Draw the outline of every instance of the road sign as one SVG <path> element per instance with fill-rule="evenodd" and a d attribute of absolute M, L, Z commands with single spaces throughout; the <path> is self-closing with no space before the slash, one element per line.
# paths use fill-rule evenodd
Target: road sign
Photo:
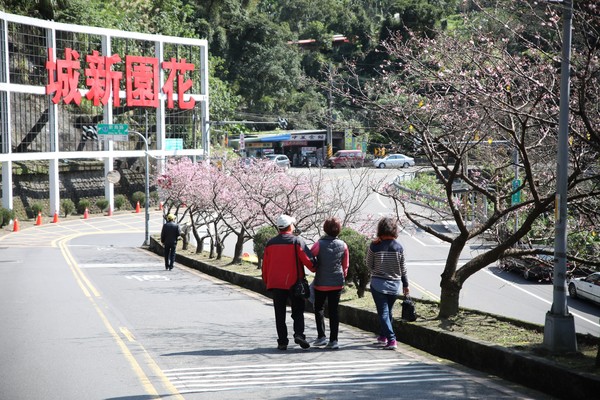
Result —
<path fill-rule="evenodd" d="M 511 205 L 519 204 L 521 201 L 521 190 L 519 190 L 512 194 L 511 201 Z M 521 181 L 518 179 L 514 179 L 512 182 L 512 190 L 514 191 L 518 189 L 521 185 Z"/>
<path fill-rule="evenodd" d="M 178 150 L 182 150 L 183 148 L 183 139 L 177 138 L 167 138 L 165 141 L 165 150 L 171 151 Z"/>
<path fill-rule="evenodd" d="M 128 124 L 98 124 L 98 135 L 103 138 L 115 141 L 128 141 Z"/>

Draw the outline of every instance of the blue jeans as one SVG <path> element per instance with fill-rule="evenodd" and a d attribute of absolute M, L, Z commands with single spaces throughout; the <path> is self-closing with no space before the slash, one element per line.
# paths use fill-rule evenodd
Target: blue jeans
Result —
<path fill-rule="evenodd" d="M 390 295 L 379 292 L 375 290 L 371 289 L 371 291 L 377 310 L 378 315 L 380 322 L 380 336 L 386 337 L 388 341 L 397 340 L 393 329 L 393 321 L 392 312 L 393 306 L 397 298 L 397 295 Z"/>
<path fill-rule="evenodd" d="M 176 249 L 177 243 L 173 244 L 165 244 L 164 248 L 164 252 L 165 268 L 168 269 L 174 268 L 173 267 L 176 255 Z"/>
<path fill-rule="evenodd" d="M 285 289 L 272 289 L 273 302 L 275 314 L 276 328 L 278 337 L 277 342 L 281 345 L 286 345 L 289 343 L 288 336 L 288 330 L 286 322 L 286 311 L 288 298 L 290 299 L 291 305 L 291 314 L 293 321 L 294 337 L 299 336 L 304 339 L 305 337 L 304 333 L 305 325 L 304 317 L 305 305 L 305 299 L 292 296 L 290 291 Z"/>

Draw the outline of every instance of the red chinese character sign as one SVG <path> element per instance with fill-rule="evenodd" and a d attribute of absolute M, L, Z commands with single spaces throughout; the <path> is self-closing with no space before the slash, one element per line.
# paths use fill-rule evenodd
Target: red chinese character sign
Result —
<path fill-rule="evenodd" d="M 78 90 L 79 72 L 80 66 L 79 53 L 69 48 L 65 49 L 65 60 L 54 60 L 54 53 L 52 47 L 48 51 L 48 60 L 46 63 L 46 68 L 48 71 L 48 83 L 46 86 L 46 94 L 54 94 L 52 100 L 55 104 L 59 103 L 61 99 L 67 104 L 73 102 L 78 105 L 80 104 L 81 96 Z"/>
<path fill-rule="evenodd" d="M 125 60 L 125 91 L 127 105 L 131 107 L 158 107 L 159 103 L 159 60 L 152 57 L 132 56 L 126 55 Z M 85 75 L 85 85 L 89 89 L 86 95 L 87 99 L 93 101 L 94 106 L 107 105 L 111 97 L 113 106 L 120 106 L 120 99 L 119 94 L 123 73 L 113 68 L 123 60 L 117 53 L 111 56 L 101 56 L 98 51 L 94 50 L 91 55 L 86 56 L 87 67 L 84 71 Z M 80 56 L 78 52 L 69 48 L 65 48 L 64 59 L 54 61 L 54 49 L 50 48 L 48 52 L 48 60 L 45 66 L 48 73 L 48 83 L 46 87 L 46 94 L 53 94 L 52 100 L 56 105 L 62 100 L 66 104 L 74 103 L 79 105 L 81 101 L 81 95 L 79 91 L 80 63 Z M 193 80 L 187 78 L 195 69 L 194 64 L 186 62 L 186 59 L 177 60 L 171 57 L 170 61 L 164 61 L 160 66 L 169 72 L 161 91 L 166 95 L 167 108 L 174 108 L 175 82 L 177 91 L 178 106 L 182 109 L 192 109 L 195 104 L 195 99 L 191 96 L 185 101 L 185 94 L 193 85 Z"/>
<path fill-rule="evenodd" d="M 132 56 L 126 56 L 126 93 L 128 106 L 137 106 L 158 107 L 159 103 L 159 72 L 158 59 L 150 57 Z"/>
<path fill-rule="evenodd" d="M 187 63 L 183 58 L 179 63 L 173 58 L 170 61 L 162 62 L 162 69 L 170 69 L 169 75 L 162 90 L 167 96 L 167 108 L 174 108 L 173 91 L 173 86 L 176 75 L 177 77 L 178 99 L 179 107 L 182 109 L 192 109 L 196 101 L 192 98 L 188 101 L 184 101 L 184 94 L 193 84 L 192 80 L 185 80 L 185 71 L 194 71 L 194 64 Z"/>
<path fill-rule="evenodd" d="M 112 92 L 113 104 L 116 107 L 120 105 L 119 92 L 120 81 L 123 73 L 111 70 L 113 65 L 121 61 L 120 56 L 116 54 L 109 57 L 99 55 L 98 51 L 94 50 L 91 55 L 87 55 L 86 60 L 89 66 L 85 70 L 86 80 L 86 84 L 89 88 L 86 98 L 93 101 L 94 106 L 98 106 L 100 102 L 105 106 L 108 102 L 109 98 Z"/>

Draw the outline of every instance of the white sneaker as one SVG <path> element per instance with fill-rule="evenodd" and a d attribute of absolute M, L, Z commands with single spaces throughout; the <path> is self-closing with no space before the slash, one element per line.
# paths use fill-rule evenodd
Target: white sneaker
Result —
<path fill-rule="evenodd" d="M 339 349 L 338 341 L 329 341 L 326 346 L 325 348 L 330 349 Z"/>
<path fill-rule="evenodd" d="M 326 337 L 322 337 L 315 340 L 312 345 L 315 346 L 325 346 L 328 342 L 327 338 Z"/>

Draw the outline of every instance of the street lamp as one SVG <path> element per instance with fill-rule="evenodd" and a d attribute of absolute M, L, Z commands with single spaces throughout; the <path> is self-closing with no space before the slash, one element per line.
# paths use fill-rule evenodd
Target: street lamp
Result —
<path fill-rule="evenodd" d="M 137 131 L 129 130 L 129 132 L 137 134 L 144 142 L 145 146 L 145 240 L 143 245 L 149 246 L 150 242 L 149 233 L 149 175 L 149 148 L 148 139 L 143 135 Z"/>
<path fill-rule="evenodd" d="M 573 315 L 568 312 L 566 297 L 566 268 L 567 234 L 568 166 L 569 159 L 568 152 L 569 108 L 570 86 L 570 67 L 573 7 L 573 0 L 549 0 L 549 2 L 561 3 L 563 7 L 563 36 L 562 49 L 559 121 L 557 162 L 557 188 L 555 202 L 555 242 L 554 255 L 555 261 L 553 279 L 553 302 L 550 310 L 546 315 L 544 330 L 544 346 L 553 352 L 573 352 L 577 350 L 577 345 Z"/>

